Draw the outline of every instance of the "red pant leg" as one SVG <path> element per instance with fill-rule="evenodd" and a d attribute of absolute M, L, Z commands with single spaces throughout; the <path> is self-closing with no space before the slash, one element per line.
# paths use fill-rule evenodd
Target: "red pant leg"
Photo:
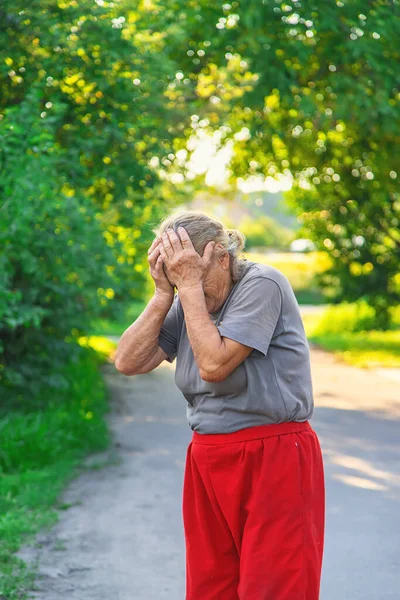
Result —
<path fill-rule="evenodd" d="M 233 538 L 214 493 L 208 471 L 207 453 L 209 449 L 205 446 L 190 443 L 187 452 L 183 493 L 183 513 L 186 547 L 186 600 L 238 600 L 237 588 L 239 581 L 239 558 Z"/>
<path fill-rule="evenodd" d="M 324 542 L 325 496 L 324 474 L 321 450 L 315 430 L 283 435 L 264 439 L 258 481 L 251 495 L 249 512 L 243 532 L 241 552 L 241 570 L 239 590 L 239 600 L 319 600 L 319 594 Z"/>
<path fill-rule="evenodd" d="M 323 465 L 319 441 L 314 430 L 290 433 L 241 442 L 209 447 L 208 461 L 211 480 L 219 505 L 232 534 L 240 556 L 240 581 L 238 591 L 240 600 L 318 600 L 324 537 L 325 495 Z"/>

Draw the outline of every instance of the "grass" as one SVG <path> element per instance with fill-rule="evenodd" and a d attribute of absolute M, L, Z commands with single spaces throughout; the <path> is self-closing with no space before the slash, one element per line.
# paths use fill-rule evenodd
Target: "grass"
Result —
<path fill-rule="evenodd" d="M 105 346 L 99 353 L 89 348 L 90 340 L 84 340 L 83 345 L 88 346 L 78 361 L 65 365 L 63 373 L 71 385 L 69 391 L 60 391 L 57 397 L 46 388 L 41 393 L 49 398 L 42 398 L 42 404 L 47 408 L 32 410 L 25 406 L 10 412 L 0 420 L 1 447 L 0 452 L 0 562 L 0 597 L 9 600 L 21 600 L 26 597 L 26 592 L 32 585 L 35 573 L 14 555 L 22 544 L 27 542 L 42 528 L 53 524 L 57 519 L 57 508 L 62 509 L 62 505 L 57 506 L 58 497 L 68 481 L 78 473 L 84 457 L 92 452 L 106 449 L 109 443 L 109 435 L 104 416 L 108 409 L 106 388 L 98 366 L 108 351 Z"/>
<path fill-rule="evenodd" d="M 310 336 L 309 340 L 317 344 L 325 349 L 333 352 L 349 364 L 360 367 L 369 368 L 375 367 L 400 368 L 400 331 L 390 331 L 386 332 L 378 331 L 372 331 L 368 332 L 321 335 L 317 336 Z"/>
<path fill-rule="evenodd" d="M 324 349 L 333 352 L 348 364 L 365 368 L 381 367 L 390 368 L 400 368 L 400 307 L 392 310 L 392 330 L 382 331 L 374 329 L 373 309 L 362 302 L 350 304 L 343 304 L 327 308 L 322 315 L 306 315 L 303 319 L 309 341 L 318 345 Z"/>

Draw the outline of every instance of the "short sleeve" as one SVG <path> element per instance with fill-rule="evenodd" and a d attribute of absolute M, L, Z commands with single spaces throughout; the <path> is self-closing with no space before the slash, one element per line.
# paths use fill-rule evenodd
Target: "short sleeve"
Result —
<path fill-rule="evenodd" d="M 255 277 L 244 282 L 235 293 L 224 314 L 218 327 L 221 336 L 226 337 L 253 348 L 265 356 L 267 352 L 281 315 L 282 305 L 282 294 L 279 286 L 274 280 L 264 277 Z"/>
<path fill-rule="evenodd" d="M 164 350 L 168 356 L 166 360 L 171 363 L 176 358 L 180 331 L 180 322 L 178 306 L 178 295 L 176 294 L 170 309 L 166 316 L 160 331 L 158 343 L 160 347 Z"/>

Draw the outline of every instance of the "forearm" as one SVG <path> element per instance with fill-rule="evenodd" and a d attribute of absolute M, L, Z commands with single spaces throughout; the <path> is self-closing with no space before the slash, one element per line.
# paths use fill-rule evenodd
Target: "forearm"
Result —
<path fill-rule="evenodd" d="M 186 327 L 189 340 L 201 376 L 205 379 L 210 376 L 223 366 L 226 350 L 224 341 L 220 335 L 219 331 L 211 319 L 207 309 L 203 288 L 201 284 L 196 286 L 178 289 L 179 293 L 179 297 L 184 311 Z"/>
<path fill-rule="evenodd" d="M 168 312 L 172 304 L 173 298 L 154 295 L 143 312 L 134 323 L 131 324 L 122 335 L 119 341 L 115 357 L 115 364 L 118 370 L 123 371 L 138 371 L 151 360 L 158 348 L 158 341 L 161 327 Z"/>

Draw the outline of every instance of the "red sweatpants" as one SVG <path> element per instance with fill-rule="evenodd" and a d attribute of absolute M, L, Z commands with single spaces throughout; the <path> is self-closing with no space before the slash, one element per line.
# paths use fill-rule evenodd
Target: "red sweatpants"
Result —
<path fill-rule="evenodd" d="M 325 490 L 323 461 L 319 440 L 311 424 L 307 422 L 287 422 L 249 428 L 232 433 L 203 435 L 195 432 L 187 451 L 183 496 L 183 513 L 186 547 L 186 600 L 318 600 L 323 556 L 325 516 Z"/>

